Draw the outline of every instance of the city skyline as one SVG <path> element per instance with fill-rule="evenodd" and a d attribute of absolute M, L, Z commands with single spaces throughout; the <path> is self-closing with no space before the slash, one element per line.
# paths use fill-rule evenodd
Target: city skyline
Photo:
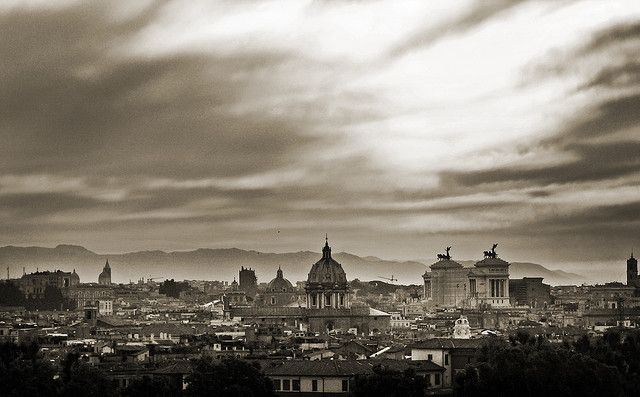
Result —
<path fill-rule="evenodd" d="M 45 2 L 5 2 L 0 5 L 0 63 L 2 103 L 0 107 L 0 245 L 41 246 L 76 244 L 103 254 L 158 249 L 166 251 L 232 247 L 267 252 L 317 251 L 325 232 L 341 251 L 400 260 L 425 260 L 452 244 L 457 258 L 473 259 L 498 241 L 502 255 L 512 261 L 529 261 L 555 268 L 608 272 L 608 264 L 621 264 L 635 247 L 638 252 L 640 164 L 640 71 L 636 57 L 640 47 L 640 5 L 635 2 L 458 2 L 451 4 L 408 2 L 397 8 L 386 2 L 331 3 L 313 2 L 266 2 L 258 4 L 226 2 Z"/>

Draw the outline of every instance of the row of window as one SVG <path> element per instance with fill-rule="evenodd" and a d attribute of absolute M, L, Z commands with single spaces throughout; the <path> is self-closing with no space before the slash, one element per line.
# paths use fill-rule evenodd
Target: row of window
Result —
<path fill-rule="evenodd" d="M 275 390 L 282 391 L 300 391 L 300 381 L 297 379 L 290 380 L 288 379 L 279 380 L 281 379 L 276 379 L 272 382 L 274 382 L 274 386 Z"/>
<path fill-rule="evenodd" d="M 274 379 L 273 381 L 275 390 L 280 391 L 300 391 L 300 379 Z M 315 392 L 324 391 L 319 389 L 320 381 L 314 378 L 311 382 L 311 391 Z M 341 389 L 344 393 L 349 391 L 349 380 L 344 378 L 341 382 Z M 440 376 L 438 373 L 438 377 Z"/>

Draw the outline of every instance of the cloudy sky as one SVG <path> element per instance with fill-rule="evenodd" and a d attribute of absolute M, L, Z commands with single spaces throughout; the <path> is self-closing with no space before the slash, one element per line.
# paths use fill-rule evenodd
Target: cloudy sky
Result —
<path fill-rule="evenodd" d="M 2 1 L 0 9 L 0 243 L 18 245 L 80 244 L 100 253 L 149 249 L 184 250 L 202 247 L 235 247 L 271 251 L 319 250 L 327 231 L 335 250 L 394 259 L 431 258 L 449 244 L 456 259 L 476 258 L 495 241 L 504 259 L 534 261 L 555 267 L 624 260 L 633 246 L 640 248 L 640 1 L 445 1 L 437 2 L 359 1 L 355 2 L 127 1 Z"/>

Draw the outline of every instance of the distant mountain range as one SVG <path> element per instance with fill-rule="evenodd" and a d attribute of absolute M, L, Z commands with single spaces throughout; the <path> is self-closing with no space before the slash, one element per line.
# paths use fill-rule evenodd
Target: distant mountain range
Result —
<path fill-rule="evenodd" d="M 293 282 L 305 280 L 312 264 L 321 258 L 321 253 L 306 251 L 283 253 L 264 253 L 256 251 L 233 248 L 225 249 L 199 249 L 191 251 L 166 252 L 162 251 L 143 251 L 119 254 L 98 254 L 80 246 L 72 245 L 59 245 L 55 248 L 6 246 L 0 248 L 0 265 L 4 270 L 8 267 L 11 278 L 21 277 L 24 267 L 27 273 L 39 270 L 76 270 L 83 282 L 95 282 L 107 258 L 112 268 L 112 277 L 115 282 L 135 281 L 142 277 L 186 279 L 224 280 L 231 281 L 236 277 L 241 266 L 254 268 L 259 282 L 267 282 L 274 278 L 278 267 L 282 267 L 285 277 Z M 427 265 L 418 261 L 400 261 L 386 260 L 370 256 L 363 257 L 343 252 L 333 254 L 334 259 L 341 263 L 349 279 L 372 280 L 395 277 L 402 284 L 420 284 Z M 510 267 L 511 278 L 532 277 L 544 277 L 544 282 L 555 285 L 560 284 L 579 284 L 587 280 L 583 276 L 558 270 L 550 270 L 539 264 L 514 262 Z M 472 266 L 474 261 L 459 261 L 465 266 Z"/>

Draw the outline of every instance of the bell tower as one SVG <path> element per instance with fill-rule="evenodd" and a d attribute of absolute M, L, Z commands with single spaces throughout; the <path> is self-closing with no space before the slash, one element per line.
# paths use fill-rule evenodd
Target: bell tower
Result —
<path fill-rule="evenodd" d="M 638 286 L 638 262 L 636 258 L 635 259 L 632 251 L 630 258 L 627 261 L 627 286 Z"/>

